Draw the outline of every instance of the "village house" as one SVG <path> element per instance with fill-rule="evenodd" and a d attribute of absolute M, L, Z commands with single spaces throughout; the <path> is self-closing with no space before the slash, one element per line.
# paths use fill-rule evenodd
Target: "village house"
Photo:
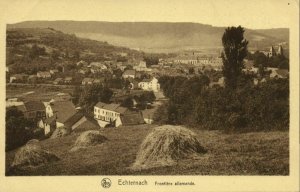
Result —
<path fill-rule="evenodd" d="M 126 109 L 128 108 L 121 107 L 120 104 L 113 104 L 115 103 L 108 104 L 100 102 L 98 102 L 94 107 L 94 117 L 95 119 L 104 121 L 111 122 L 115 121 L 118 116 L 128 110 Z"/>
<path fill-rule="evenodd" d="M 91 73 L 95 74 L 96 73 L 100 73 L 101 71 L 101 69 L 94 67 L 90 69 Z"/>
<path fill-rule="evenodd" d="M 90 71 L 90 69 L 85 67 L 80 69 L 79 69 L 78 73 L 85 74 L 89 73 Z"/>
<path fill-rule="evenodd" d="M 38 72 L 37 73 L 37 77 L 40 78 L 51 78 L 51 73 L 47 71 L 40 71 Z"/>
<path fill-rule="evenodd" d="M 35 75 L 30 75 L 27 80 L 27 82 L 33 84 L 37 83 L 37 76 Z"/>
<path fill-rule="evenodd" d="M 89 85 L 93 84 L 94 79 L 92 78 L 84 78 L 82 81 L 82 85 Z"/>
<path fill-rule="evenodd" d="M 56 128 L 56 116 L 51 116 L 53 117 L 50 117 L 44 120 L 43 123 L 44 123 L 43 127 L 44 131 L 44 135 L 47 135 L 52 133 Z"/>
<path fill-rule="evenodd" d="M 138 87 L 144 90 L 150 91 L 157 92 L 160 90 L 160 84 L 158 83 L 158 79 L 154 77 L 151 79 L 144 79 L 140 82 L 138 83 Z"/>
<path fill-rule="evenodd" d="M 271 71 L 270 76 L 270 78 L 279 78 L 281 79 L 288 78 L 289 74 L 289 71 L 285 69 L 271 68 L 267 68 L 267 70 Z"/>
<path fill-rule="evenodd" d="M 134 89 L 138 89 L 138 84 L 139 82 L 137 80 L 133 79 L 129 79 L 130 85 L 130 87 L 129 88 L 133 90 Z"/>
<path fill-rule="evenodd" d="M 27 80 L 28 76 L 29 75 L 23 74 L 17 74 L 10 76 L 10 83 L 16 82 L 17 83 L 23 83 Z"/>
<path fill-rule="evenodd" d="M 93 84 L 103 84 L 105 79 L 106 78 L 96 78 L 95 80 L 94 78 Z"/>
<path fill-rule="evenodd" d="M 58 94 L 54 95 L 50 101 L 50 102 L 59 101 L 66 101 L 71 100 L 72 97 L 71 96 L 69 93 L 65 93 L 61 92 L 62 93 L 56 93 Z"/>
<path fill-rule="evenodd" d="M 122 71 L 123 71 L 128 67 L 126 65 L 122 65 L 118 66 L 117 64 L 117 68 L 121 70 Z"/>
<path fill-rule="evenodd" d="M 24 102 L 19 100 L 18 98 L 10 98 L 6 100 L 6 105 L 7 109 L 8 107 L 17 106 L 24 105 Z"/>
<path fill-rule="evenodd" d="M 64 127 L 70 132 L 80 132 L 90 130 L 98 130 L 100 127 L 97 121 L 88 115 L 80 111 L 78 111 L 65 122 Z"/>
<path fill-rule="evenodd" d="M 123 52 L 118 52 L 117 54 L 122 57 L 126 57 L 128 54 L 129 53 Z"/>
<path fill-rule="evenodd" d="M 197 64 L 198 62 L 198 57 L 196 56 L 192 56 L 192 55 L 190 56 L 179 56 L 175 58 L 174 58 L 173 62 L 179 64 Z"/>
<path fill-rule="evenodd" d="M 142 111 L 143 118 L 145 123 L 148 124 L 152 124 L 154 121 L 153 117 L 154 115 L 155 110 L 156 112 L 156 108 L 151 108 L 153 109 L 146 109 Z"/>
<path fill-rule="evenodd" d="M 149 67 L 148 69 L 145 61 L 140 61 L 139 65 L 133 66 L 133 69 L 137 71 L 151 71 L 151 70 Z"/>
<path fill-rule="evenodd" d="M 225 78 L 224 77 L 220 77 L 217 82 L 210 82 L 209 87 L 211 87 L 211 88 L 215 86 L 225 87 Z"/>
<path fill-rule="evenodd" d="M 51 72 L 49 73 L 53 75 L 59 72 L 57 69 L 52 69 L 48 72 Z"/>
<path fill-rule="evenodd" d="M 53 82 L 54 85 L 58 85 L 63 83 L 63 78 L 56 78 Z"/>
<path fill-rule="evenodd" d="M 71 101 L 56 101 L 52 102 L 46 103 L 46 117 L 48 118 L 54 116 L 56 117 L 56 127 L 58 128 L 63 127 L 66 121 L 77 112 L 74 105 Z"/>
<path fill-rule="evenodd" d="M 84 66 L 82 67 L 88 66 L 88 63 L 85 61 L 82 60 L 76 63 L 77 66 Z"/>
<path fill-rule="evenodd" d="M 135 125 L 143 124 L 145 123 L 143 117 L 142 113 L 139 111 L 130 111 L 132 112 L 127 112 L 117 117 L 115 124 L 116 127 L 122 126 L 126 126 Z"/>
<path fill-rule="evenodd" d="M 122 75 L 123 78 L 135 78 L 136 74 L 136 71 L 134 70 L 128 70 L 124 71 L 124 73 Z"/>
<path fill-rule="evenodd" d="M 40 101 L 28 101 L 23 103 L 25 104 L 23 105 L 19 105 L 18 104 L 17 109 L 23 112 L 25 118 L 30 119 L 36 121 L 38 121 L 46 117 L 45 112 L 45 108 L 44 104 Z"/>
<path fill-rule="evenodd" d="M 91 67 L 97 68 L 101 70 L 105 70 L 108 69 L 106 65 L 100 62 L 91 62 L 89 66 L 89 67 L 93 68 Z"/>
<path fill-rule="evenodd" d="M 100 102 L 98 102 L 94 107 L 94 117 L 98 122 L 101 127 L 106 127 L 107 125 L 111 125 L 117 127 L 121 126 L 143 124 L 144 120 L 140 111 L 131 111 L 128 109 L 120 106 L 120 104 L 110 103 L 112 104 L 107 104 Z"/>
<path fill-rule="evenodd" d="M 73 78 L 71 77 L 66 77 L 64 80 L 65 85 L 66 84 L 68 84 L 72 83 Z"/>

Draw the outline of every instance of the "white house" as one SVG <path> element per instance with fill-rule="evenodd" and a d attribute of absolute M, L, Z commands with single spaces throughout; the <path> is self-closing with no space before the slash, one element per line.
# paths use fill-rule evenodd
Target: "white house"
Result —
<path fill-rule="evenodd" d="M 102 70 L 106 70 L 107 68 L 108 67 L 104 64 L 100 62 L 91 62 L 89 66 L 92 67 L 94 67 L 98 68 Z"/>
<path fill-rule="evenodd" d="M 51 73 L 47 71 L 40 71 L 38 72 L 37 73 L 37 77 L 40 78 L 51 78 Z"/>
<path fill-rule="evenodd" d="M 19 106 L 24 105 L 24 102 L 23 101 L 19 101 L 19 99 L 17 98 L 9 98 L 11 99 L 7 99 L 6 102 L 6 107 Z"/>
<path fill-rule="evenodd" d="M 124 73 L 122 75 L 123 78 L 135 78 L 136 74 L 136 71 L 134 70 L 128 70 L 124 71 Z"/>
<path fill-rule="evenodd" d="M 140 61 L 139 65 L 133 66 L 133 70 L 134 69 L 137 71 L 150 71 L 153 69 L 147 68 L 146 62 L 144 61 Z"/>
<path fill-rule="evenodd" d="M 144 90 L 150 91 L 157 92 L 160 90 L 160 84 L 158 83 L 158 79 L 154 77 L 151 79 L 145 79 L 141 81 L 138 85 L 138 87 Z"/>
<path fill-rule="evenodd" d="M 105 127 L 105 126 L 114 122 L 115 122 L 118 117 L 121 117 L 119 116 L 127 111 L 127 108 L 121 107 L 120 104 L 116 104 L 112 103 L 113 104 L 107 104 L 100 102 L 98 102 L 94 107 L 94 117 L 98 122 L 101 127 Z"/>

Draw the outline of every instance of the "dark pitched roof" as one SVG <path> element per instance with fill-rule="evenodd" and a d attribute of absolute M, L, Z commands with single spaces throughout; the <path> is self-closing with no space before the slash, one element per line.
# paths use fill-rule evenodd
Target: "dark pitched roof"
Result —
<path fill-rule="evenodd" d="M 279 69 L 275 72 L 277 72 L 277 74 L 283 77 L 288 77 L 289 73 L 289 71 L 285 69 Z"/>
<path fill-rule="evenodd" d="M 49 125 L 55 121 L 56 120 L 56 116 L 52 116 L 44 120 L 44 123 L 49 124 Z"/>
<path fill-rule="evenodd" d="M 106 103 L 100 102 L 99 102 L 94 106 L 101 108 L 105 105 L 106 105 Z"/>
<path fill-rule="evenodd" d="M 14 106 L 12 107 L 16 107 L 18 110 L 24 112 L 22 113 L 26 112 L 26 110 L 25 105 L 17 105 L 19 106 Z"/>
<path fill-rule="evenodd" d="M 111 104 L 107 104 L 102 107 L 102 108 L 107 110 L 114 111 L 119 107 L 120 107 L 120 104 L 116 104 L 112 103 Z"/>
<path fill-rule="evenodd" d="M 95 119 L 91 118 L 87 116 L 84 117 L 86 117 L 86 121 L 85 121 L 73 130 L 76 132 L 90 130 L 98 130 L 100 127 Z"/>
<path fill-rule="evenodd" d="M 151 82 L 153 80 L 151 79 L 144 79 L 140 82 Z"/>
<path fill-rule="evenodd" d="M 119 106 L 119 107 L 115 109 L 115 111 L 121 114 L 125 113 L 128 109 L 124 107 Z"/>
<path fill-rule="evenodd" d="M 129 112 L 131 113 L 126 113 L 120 116 L 122 124 L 123 125 L 131 125 L 144 124 L 144 120 L 141 112 Z"/>
<path fill-rule="evenodd" d="M 53 81 L 56 82 L 58 82 L 64 80 L 61 78 L 57 78 Z"/>
<path fill-rule="evenodd" d="M 72 127 L 75 123 L 79 121 L 84 115 L 83 113 L 79 111 L 80 112 L 77 112 L 70 117 L 70 118 L 66 120 L 64 126 L 68 128 Z"/>
<path fill-rule="evenodd" d="M 72 116 L 76 113 L 76 110 L 74 104 L 70 101 L 56 101 L 51 103 L 51 107 L 54 113 L 57 117 L 57 121 L 63 123 L 64 123 Z"/>
<path fill-rule="evenodd" d="M 44 110 L 45 112 L 45 107 L 43 103 L 40 101 L 28 101 L 24 103 L 25 107 L 27 111 L 42 111 Z"/>

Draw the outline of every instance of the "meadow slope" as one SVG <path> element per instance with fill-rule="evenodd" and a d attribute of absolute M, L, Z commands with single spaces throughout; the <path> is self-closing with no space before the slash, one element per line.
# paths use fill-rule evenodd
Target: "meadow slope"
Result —
<path fill-rule="evenodd" d="M 6 175 L 105 175 L 289 175 L 289 136 L 288 132 L 278 132 L 280 131 L 231 134 L 225 134 L 219 131 L 193 130 L 197 135 L 202 146 L 203 146 L 209 151 L 198 159 L 191 159 L 179 161 L 178 165 L 160 168 L 156 168 L 140 171 L 133 171 L 128 168 L 135 162 L 136 154 L 142 141 L 155 125 L 141 125 L 134 126 L 106 129 L 101 133 L 109 139 L 103 144 L 74 152 L 69 152 L 79 134 L 73 134 L 64 138 L 50 139 L 39 142 L 43 147 L 51 151 L 62 159 L 61 160 L 42 166 L 28 170 L 13 170 L 8 168 L 14 158 L 15 151 L 6 152 Z"/>

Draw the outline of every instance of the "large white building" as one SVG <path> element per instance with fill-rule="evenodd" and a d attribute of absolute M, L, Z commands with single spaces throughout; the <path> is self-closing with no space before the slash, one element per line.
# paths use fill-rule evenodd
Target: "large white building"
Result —
<path fill-rule="evenodd" d="M 138 83 L 138 87 L 144 90 L 150 91 L 157 92 L 160 90 L 160 84 L 158 83 L 158 79 L 154 77 L 151 79 L 145 79 Z"/>
<path fill-rule="evenodd" d="M 116 104 L 112 103 L 113 104 L 107 104 L 100 102 L 98 102 L 94 107 L 94 117 L 99 123 L 101 127 L 105 127 L 106 125 L 111 123 L 115 121 L 119 116 L 127 111 L 127 108 L 121 107 L 120 104 Z"/>
<path fill-rule="evenodd" d="M 100 102 L 98 102 L 94 107 L 94 119 L 97 120 L 97 121 L 100 126 L 100 127 L 104 127 L 108 125 L 111 125 L 117 127 L 121 126 L 143 124 L 144 120 L 141 112 L 137 111 L 131 111 L 128 109 L 120 106 L 120 104 L 116 104 L 112 103 L 113 104 L 107 104 Z"/>

